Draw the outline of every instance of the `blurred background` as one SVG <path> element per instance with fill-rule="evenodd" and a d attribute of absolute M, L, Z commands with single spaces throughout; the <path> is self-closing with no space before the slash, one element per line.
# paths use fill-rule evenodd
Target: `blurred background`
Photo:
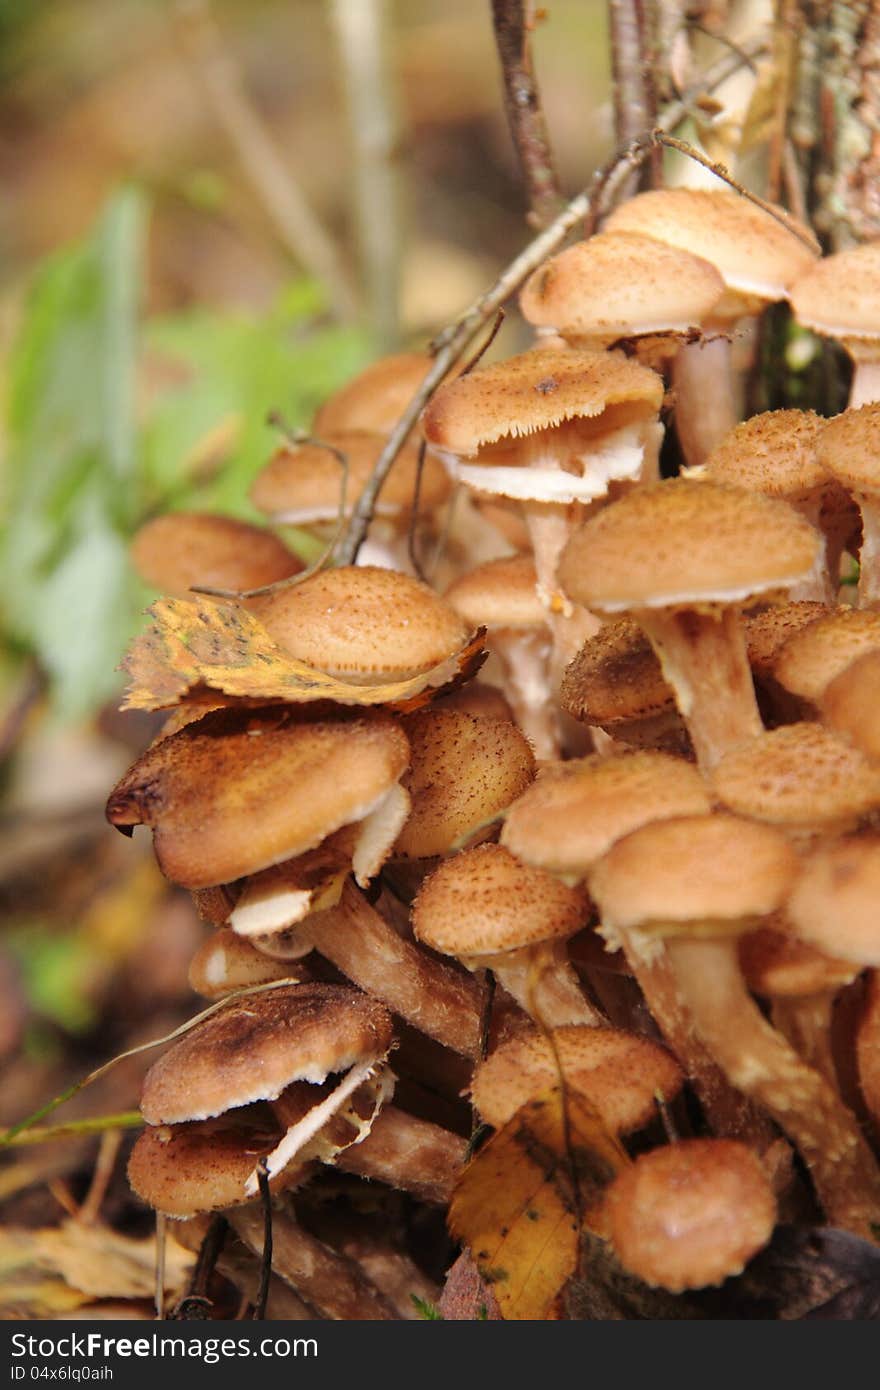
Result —
<path fill-rule="evenodd" d="M 125 841 L 103 822 L 107 791 L 151 735 L 150 719 L 118 714 L 119 661 L 152 596 L 133 578 L 127 540 L 142 521 L 168 509 L 199 508 L 252 517 L 246 489 L 278 440 L 266 414 L 277 410 L 292 427 L 306 427 L 318 402 L 374 355 L 399 345 L 420 347 L 483 289 L 532 234 L 505 118 L 488 4 L 460 0 L 124 0 L 0 0 L 0 359 L 2 366 L 0 597 L 0 1126 L 19 1120 L 114 1052 L 166 1031 L 195 1009 L 185 970 L 202 933 L 188 900 L 159 878 L 145 834 Z M 151 1263 L 118 1244 L 112 1228 L 136 1235 L 147 1228 L 124 1183 L 125 1128 L 7 1151 L 0 1172 L 0 1307 L 7 1316 L 54 1316 L 106 1298 L 148 1299 Z M 555 0 L 534 33 L 534 53 L 563 188 L 576 192 L 614 145 L 604 0 Z M 64 1108 L 63 1118 L 132 1110 L 148 1055 L 116 1069 Z M 501 330 L 505 355 L 522 345 L 512 318 Z M 60 1218 L 77 1214 L 74 1245 L 57 1234 Z"/>

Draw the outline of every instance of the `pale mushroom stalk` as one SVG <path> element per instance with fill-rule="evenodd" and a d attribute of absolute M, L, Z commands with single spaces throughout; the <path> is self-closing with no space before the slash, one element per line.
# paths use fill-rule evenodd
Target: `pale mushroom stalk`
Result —
<path fill-rule="evenodd" d="M 859 564 L 858 605 L 863 608 L 880 608 L 880 498 L 875 494 L 855 493 L 855 498 L 859 505 L 862 518 L 862 543 L 859 553 Z"/>
<path fill-rule="evenodd" d="M 495 629 L 491 634 L 491 644 L 498 656 L 504 672 L 504 687 L 518 725 L 533 747 L 536 759 L 556 759 L 560 754 L 559 714 L 552 696 L 549 678 L 550 636 L 547 631 L 511 629 Z"/>
<path fill-rule="evenodd" d="M 854 408 L 866 404 L 880 401 L 880 358 L 865 353 L 857 349 L 853 352 L 854 345 L 851 341 L 848 345 L 854 360 L 854 369 L 848 403 L 848 408 Z"/>
<path fill-rule="evenodd" d="M 467 1140 L 440 1126 L 413 1116 L 393 1105 L 386 1105 L 376 1119 L 368 1136 L 360 1143 L 349 1147 L 339 1154 L 335 1166 L 345 1171 L 385 1183 L 396 1189 L 406 1191 L 431 1205 L 444 1206 L 451 1200 L 455 1179 L 466 1161 Z"/>
<path fill-rule="evenodd" d="M 702 464 L 719 442 L 736 425 L 739 418 L 731 357 L 731 341 L 726 335 L 719 333 L 701 341 L 683 344 L 674 360 L 672 372 L 675 395 L 675 425 L 680 444 L 688 465 L 692 467 Z"/>
<path fill-rule="evenodd" d="M 586 999 L 567 953 L 565 941 L 549 941 L 502 954 L 472 957 L 472 968 L 488 968 L 524 1011 L 545 1028 L 554 1028 L 569 1024 L 601 1026 L 608 1022 Z"/>
<path fill-rule="evenodd" d="M 854 1117 L 822 1075 L 803 1060 L 767 1022 L 747 991 L 740 971 L 735 942 L 679 938 L 666 944 L 679 988 L 702 1037 L 734 1085 L 765 1108 L 797 1146 L 809 1168 L 819 1198 L 831 1223 L 876 1242 L 880 1211 L 880 1176 L 876 1161 Z"/>
<path fill-rule="evenodd" d="M 831 1040 L 831 1031 L 836 991 L 827 991 L 805 998 L 780 998 L 772 1000 L 771 1015 L 773 1025 L 787 1040 L 804 1061 L 817 1070 L 833 1088 L 837 1089 L 838 1081 Z"/>

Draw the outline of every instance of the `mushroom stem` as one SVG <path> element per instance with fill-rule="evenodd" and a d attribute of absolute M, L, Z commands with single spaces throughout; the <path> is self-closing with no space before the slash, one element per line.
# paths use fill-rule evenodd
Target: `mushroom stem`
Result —
<path fill-rule="evenodd" d="M 702 1037 L 732 1083 L 766 1109 L 798 1148 L 811 1172 L 817 1194 L 831 1223 L 876 1243 L 880 1211 L 880 1171 L 855 1118 L 820 1073 L 805 1063 L 766 1021 L 746 989 L 738 963 L 736 943 L 725 939 L 682 939 L 671 940 L 666 945 L 679 988 Z"/>
<path fill-rule="evenodd" d="M 854 358 L 854 370 L 848 404 L 848 408 L 854 408 L 880 400 L 880 359 L 860 357 Z"/>
<path fill-rule="evenodd" d="M 880 1132 L 880 972 L 872 969 L 868 974 L 864 1005 L 859 1018 L 856 1033 L 856 1055 L 859 1085 L 865 1104 L 873 1122 L 875 1133 Z"/>
<path fill-rule="evenodd" d="M 302 1229 L 289 1212 L 275 1210 L 273 1224 L 273 1270 L 324 1318 L 335 1320 L 396 1320 L 396 1314 L 390 1303 L 361 1272 L 354 1262 L 340 1255 Z M 252 1205 L 229 1212 L 229 1221 L 244 1243 L 256 1254 L 261 1254 L 263 1238 L 263 1215 L 258 1205 Z"/>
<path fill-rule="evenodd" d="M 859 563 L 858 606 L 862 608 L 880 608 L 880 499 L 875 495 L 870 496 L 863 493 L 855 493 L 862 517 L 862 542 L 859 553 Z"/>
<path fill-rule="evenodd" d="M 403 940 L 349 881 L 345 886 L 339 906 L 310 916 L 302 925 L 314 948 L 364 991 L 378 999 L 430 1037 L 465 1056 L 477 1058 L 480 1047 L 480 990 L 476 982 L 452 966 L 433 958 L 413 943 Z"/>
<path fill-rule="evenodd" d="M 797 1053 L 811 1066 L 821 1073 L 832 1087 L 837 1088 L 837 1076 L 831 1041 L 831 1024 L 836 991 L 826 991 L 812 996 L 799 998 L 776 998 L 771 1003 L 771 1016 L 773 1025 L 790 1043 Z"/>
<path fill-rule="evenodd" d="M 758 737 L 763 731 L 738 612 L 733 608 L 713 607 L 706 611 L 684 608 L 678 610 L 640 609 L 635 615 L 659 656 L 664 675 L 675 691 L 677 705 L 689 731 L 701 770 L 709 771 L 727 752 Z"/>
<path fill-rule="evenodd" d="M 560 756 L 561 740 L 558 710 L 552 697 L 550 681 L 551 635 L 547 629 L 520 630 L 506 628 L 493 631 L 490 640 L 503 668 L 505 690 L 519 727 L 530 741 L 537 759 L 555 759 Z"/>
<path fill-rule="evenodd" d="M 338 1155 L 335 1166 L 345 1171 L 383 1182 L 399 1190 L 407 1191 L 429 1204 L 443 1206 L 451 1200 L 455 1180 L 466 1159 L 467 1143 L 465 1139 L 439 1126 L 417 1118 L 394 1106 L 386 1105 L 374 1122 L 370 1132 L 362 1142 L 351 1146 Z"/>
<path fill-rule="evenodd" d="M 718 335 L 695 343 L 683 345 L 675 358 L 672 375 L 676 395 L 675 414 L 676 432 L 688 466 L 693 467 L 702 464 L 721 440 L 739 422 L 731 360 L 731 342 L 727 337 Z"/>
<path fill-rule="evenodd" d="M 473 965 L 491 969 L 498 980 L 528 1015 L 545 1028 L 554 1028 L 569 1024 L 600 1026 L 607 1024 L 607 1020 L 588 1002 L 581 989 L 575 972 L 568 957 L 566 943 L 560 940 L 553 940 L 496 955 L 474 958 Z"/>

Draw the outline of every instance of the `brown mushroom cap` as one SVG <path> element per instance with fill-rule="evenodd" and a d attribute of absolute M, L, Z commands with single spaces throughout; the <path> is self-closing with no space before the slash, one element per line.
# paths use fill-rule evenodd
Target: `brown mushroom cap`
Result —
<path fill-rule="evenodd" d="M 223 1210 L 250 1199 L 245 1193 L 245 1184 L 261 1158 L 265 1158 L 279 1141 L 278 1127 L 242 1115 L 233 1122 L 225 1117 L 220 1121 L 204 1121 L 172 1126 L 148 1126 L 138 1138 L 128 1162 L 128 1178 L 133 1191 L 154 1209 L 174 1218 L 182 1219 L 206 1212 Z M 294 1167 L 285 1174 L 286 1184 L 298 1172 Z"/>
<path fill-rule="evenodd" d="M 586 522 L 568 541 L 558 569 L 560 583 L 573 600 L 597 611 L 612 612 L 641 607 L 682 606 L 702 602 L 736 602 L 761 593 L 779 591 L 813 575 L 820 558 L 820 539 L 812 526 L 786 503 L 726 485 L 679 478 L 639 488 L 620 498 Z"/>
<path fill-rule="evenodd" d="M 392 1039 L 392 1017 L 379 1002 L 343 985 L 304 984 L 279 987 L 234 1000 L 190 1030 L 155 1062 L 144 1079 L 141 1109 L 148 1124 L 170 1124 L 212 1117 L 259 1100 L 276 1098 L 294 1080 L 322 1083 L 332 1072 L 344 1071 L 371 1056 L 386 1054 Z"/>
<path fill-rule="evenodd" d="M 825 689 L 821 702 L 823 720 L 858 747 L 872 761 L 880 761 L 880 702 L 877 695 L 880 690 L 880 652 L 872 651 L 860 657 L 836 676 Z"/>
<path fill-rule="evenodd" d="M 303 563 L 273 534 L 261 528 L 225 516 L 179 512 L 156 517 L 141 527 L 132 541 L 131 556 L 135 568 L 144 582 L 164 593 L 187 598 L 193 585 L 241 592 L 285 579 L 302 571 Z"/>
<path fill-rule="evenodd" d="M 787 409 L 760 413 L 741 423 L 720 442 L 705 461 L 705 477 L 717 482 L 725 482 L 793 502 L 820 494 L 834 486 L 833 480 L 818 461 L 816 444 L 825 421 L 813 411 Z"/>
<path fill-rule="evenodd" d="M 402 573 L 382 568 L 353 566 L 325 569 L 299 585 L 253 600 L 253 611 L 278 645 L 292 656 L 319 669 L 349 680 L 368 682 L 399 679 L 425 671 L 445 660 L 462 647 L 470 634 L 455 611 L 423 582 Z"/>
<path fill-rule="evenodd" d="M 322 438 L 339 431 L 363 431 L 389 434 L 417 391 L 432 364 L 432 358 L 420 353 L 401 353 L 379 358 L 326 400 L 316 413 L 314 420 L 314 434 Z"/>
<path fill-rule="evenodd" d="M 537 781 L 514 802 L 506 818 L 500 842 L 519 858 L 556 874 L 581 878 L 614 841 L 640 825 L 667 817 L 708 813 L 711 805 L 703 778 L 693 765 L 664 753 L 644 750 L 606 759 L 592 757 L 542 768 Z"/>
<path fill-rule="evenodd" d="M 798 935 L 821 950 L 860 965 L 880 966 L 880 839 L 876 836 L 843 839 L 818 850 L 807 862 L 787 904 L 787 916 Z"/>
<path fill-rule="evenodd" d="M 684 1078 L 678 1064 L 663 1046 L 620 1029 L 569 1025 L 553 1029 L 556 1053 L 545 1035 L 528 1031 L 501 1044 L 475 1070 L 471 1088 L 472 1102 L 485 1122 L 498 1129 L 507 1123 L 526 1102 L 559 1084 L 561 1070 L 565 1083 L 595 1106 L 608 1128 L 618 1134 L 641 1128 L 657 1114 L 657 1094 L 670 1101 L 679 1092 Z"/>
<path fill-rule="evenodd" d="M 547 612 L 538 595 L 535 564 L 532 556 L 522 554 L 494 560 L 481 564 L 455 581 L 446 592 L 445 599 L 470 627 L 525 629 L 542 628 L 547 624 Z"/>
<path fill-rule="evenodd" d="M 585 337 L 615 338 L 685 330 L 701 325 L 724 292 L 724 283 L 714 266 L 694 254 L 634 233 L 620 232 L 599 234 L 559 252 L 531 275 L 520 295 L 520 305 L 524 316 L 531 324 L 555 328 L 566 338 Z"/>
<path fill-rule="evenodd" d="M 709 816 L 690 816 L 651 822 L 616 842 L 590 874 L 590 888 L 609 923 L 622 929 L 649 928 L 663 935 L 693 928 L 713 934 L 736 934 L 780 907 L 797 871 L 797 855 L 786 837 L 771 827 L 724 814 Z"/>
<path fill-rule="evenodd" d="M 757 682 L 773 677 L 776 658 L 786 642 L 816 620 L 834 611 L 825 604 L 817 601 L 793 601 L 762 608 L 756 612 L 743 614 L 743 620 L 750 666 Z"/>
<path fill-rule="evenodd" d="M 339 459 L 323 443 L 331 445 L 346 456 L 348 471 L 346 485 L 346 515 L 350 513 L 369 479 L 386 440 L 384 435 L 364 432 L 347 431 L 325 436 L 321 444 L 308 442 L 280 449 L 260 472 L 251 487 L 250 496 L 255 506 L 277 520 L 301 525 L 338 518 L 343 474 Z M 375 509 L 376 516 L 409 515 L 413 506 L 419 450 L 414 444 L 406 444 L 396 459 L 380 492 Z M 439 506 L 448 495 L 451 486 L 445 470 L 436 458 L 426 455 L 422 469 L 419 491 L 420 510 L 425 511 Z"/>
<path fill-rule="evenodd" d="M 880 402 L 871 402 L 845 411 L 824 423 L 818 442 L 818 454 L 821 464 L 847 488 L 860 493 L 880 492 Z M 876 335 L 880 339 L 880 328 Z"/>
<path fill-rule="evenodd" d="M 446 853 L 457 843 L 499 816 L 523 790 L 534 776 L 535 762 L 530 743 L 512 721 L 478 718 L 459 711 L 442 711 L 431 708 L 402 720 L 411 749 L 410 768 L 401 781 L 411 798 L 411 812 L 395 844 L 394 855 L 410 858 L 425 858 Z"/>
<path fill-rule="evenodd" d="M 869 651 L 880 651 L 880 612 L 840 607 L 819 618 L 786 641 L 773 664 L 773 674 L 776 680 L 789 691 L 817 705 L 830 681 L 860 656 Z"/>
<path fill-rule="evenodd" d="M 584 890 L 568 888 L 546 872 L 522 863 L 499 845 L 483 845 L 449 858 L 425 881 L 414 902 L 412 912 L 413 929 L 417 938 L 441 953 L 464 957 L 499 954 L 550 940 L 570 937 L 585 924 L 590 904 Z"/>
<path fill-rule="evenodd" d="M 875 241 L 847 248 L 808 266 L 791 286 L 789 296 L 792 307 L 799 322 L 819 333 L 844 339 L 868 339 L 880 337 L 878 318 L 880 311 L 880 242 Z"/>
<path fill-rule="evenodd" d="M 620 354 L 553 348 L 541 348 L 479 369 L 438 389 L 423 415 L 423 432 L 430 443 L 460 456 L 473 457 L 482 446 L 556 427 L 568 421 L 598 417 L 612 406 L 631 406 L 645 414 L 658 411 L 663 399 L 663 381 L 657 374 Z"/>
<path fill-rule="evenodd" d="M 602 1209 L 605 1227 L 621 1265 L 651 1286 L 660 1286 L 674 1293 L 721 1283 L 724 1279 L 741 1271 L 748 1260 L 770 1240 L 776 1221 L 776 1201 L 767 1176 L 757 1155 L 745 1145 L 729 1139 L 690 1139 L 649 1151 L 618 1175 L 605 1192 Z"/>
<path fill-rule="evenodd" d="M 727 754 L 712 771 L 711 788 L 722 803 L 736 813 L 793 829 L 831 826 L 857 820 L 880 803 L 880 770 L 868 763 L 864 757 L 840 737 L 816 723 L 802 722 L 764 733 L 748 745 Z"/>
<path fill-rule="evenodd" d="M 620 204 L 605 222 L 605 230 L 636 232 L 686 250 L 707 260 L 717 268 L 728 287 L 742 295 L 768 300 L 780 300 L 794 280 L 814 265 L 821 250 L 807 227 L 795 222 L 783 209 L 777 209 L 788 224 L 799 234 L 733 191 L 675 188 L 644 192 Z M 813 241 L 814 249 L 803 243 L 802 235 Z"/>
<path fill-rule="evenodd" d="M 764 997 L 802 999 L 830 991 L 835 992 L 851 983 L 859 972 L 859 968 L 816 949 L 794 935 L 783 917 L 781 926 L 767 924 L 741 938 L 738 945 L 740 967 L 751 991 Z"/>
<path fill-rule="evenodd" d="M 633 618 L 623 617 L 606 622 L 595 636 L 587 640 L 564 674 L 560 696 L 562 707 L 576 719 L 603 727 L 625 721 L 652 717 L 674 707 L 674 692 L 663 676 L 660 662 L 646 634 Z"/>
<path fill-rule="evenodd" d="M 228 883 L 310 850 L 340 827 L 363 819 L 395 784 L 409 763 L 409 749 L 404 731 L 392 717 L 383 715 L 352 716 L 338 711 L 323 720 L 277 705 L 245 713 L 233 710 L 215 711 L 151 747 L 119 782 L 108 800 L 107 817 L 118 828 L 147 823 L 154 829 L 154 849 L 162 871 L 173 881 L 191 889 Z"/>

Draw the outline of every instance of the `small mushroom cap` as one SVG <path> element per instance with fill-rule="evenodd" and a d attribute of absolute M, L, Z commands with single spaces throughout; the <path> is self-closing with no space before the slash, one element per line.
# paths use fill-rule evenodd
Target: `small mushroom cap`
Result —
<path fill-rule="evenodd" d="M 880 313 L 880 241 L 873 241 L 838 252 L 808 266 L 790 287 L 789 298 L 796 317 L 801 324 L 819 333 L 844 339 L 868 339 L 880 337 L 877 318 Z"/>
<path fill-rule="evenodd" d="M 329 449 L 314 441 L 280 448 L 257 476 L 250 490 L 250 497 L 256 507 L 270 516 L 303 525 L 338 518 L 343 474 L 340 461 Z M 378 457 L 386 443 L 385 435 L 347 431 L 325 437 L 323 442 L 344 453 L 347 459 L 346 515 L 350 514 L 370 477 Z M 406 444 L 396 459 L 380 492 L 375 511 L 378 516 L 409 515 L 413 506 L 419 450 L 414 444 Z M 427 454 L 422 468 L 419 492 L 420 511 L 427 511 L 439 506 L 449 494 L 451 484 L 441 462 Z"/>
<path fill-rule="evenodd" d="M 646 634 L 633 618 L 623 617 L 606 622 L 595 636 L 587 640 L 564 674 L 560 696 L 562 707 L 576 719 L 598 726 L 651 717 L 673 708 L 675 703 L 673 689 L 664 678 L 659 660 Z"/>
<path fill-rule="evenodd" d="M 628 232 L 599 234 L 559 252 L 531 275 L 520 295 L 520 304 L 524 317 L 534 325 L 556 328 L 564 337 L 625 337 L 653 333 L 684 331 L 702 324 L 724 292 L 724 282 L 713 265 L 688 251 L 658 243 L 652 238 Z"/>
<path fill-rule="evenodd" d="M 413 904 L 412 918 L 415 937 L 441 953 L 465 958 L 503 953 L 550 940 L 569 938 L 586 923 L 590 903 L 584 890 L 569 888 L 544 871 L 522 863 L 500 845 L 482 845 L 447 860 L 426 879 Z"/>
<path fill-rule="evenodd" d="M 500 842 L 521 859 L 556 874 L 581 878 L 615 841 L 646 822 L 674 816 L 708 814 L 712 805 L 702 777 L 694 765 L 664 753 L 646 750 L 607 759 L 592 757 L 542 768 L 536 782 L 523 793 L 508 811 Z"/>
<path fill-rule="evenodd" d="M 401 782 L 411 797 L 411 812 L 396 842 L 393 855 L 408 858 L 424 858 L 447 853 L 456 844 L 499 816 L 532 780 L 535 770 L 534 754 L 527 739 L 512 721 L 482 719 L 457 711 L 442 711 L 431 708 L 402 720 L 411 749 L 411 764 Z"/>
<path fill-rule="evenodd" d="M 770 1240 L 777 1219 L 776 1200 L 759 1158 L 745 1145 L 729 1139 L 690 1139 L 641 1154 L 631 1166 L 618 1175 L 605 1191 L 602 1207 L 604 1225 L 618 1259 L 625 1268 L 651 1286 L 660 1286 L 674 1293 L 714 1285 L 735 1274 Z"/>
<path fill-rule="evenodd" d="M 523 554 L 485 562 L 456 580 L 446 592 L 445 599 L 470 627 L 525 629 L 543 628 L 547 621 L 547 613 L 538 595 L 535 564 L 532 556 Z"/>
<path fill-rule="evenodd" d="M 821 700 L 822 715 L 825 723 L 852 742 L 872 761 L 880 761 L 880 654 L 877 650 L 860 657 L 836 676 L 827 686 Z"/>
<path fill-rule="evenodd" d="M 657 1113 L 657 1096 L 670 1100 L 679 1092 L 684 1079 L 678 1063 L 660 1044 L 620 1029 L 568 1025 L 552 1030 L 558 1060 L 547 1036 L 529 1030 L 499 1045 L 475 1071 L 471 1088 L 472 1102 L 484 1121 L 497 1129 L 506 1124 L 525 1103 L 559 1083 L 560 1068 L 566 1083 L 598 1110 L 606 1126 L 615 1133 L 626 1133 L 646 1125 Z"/>
<path fill-rule="evenodd" d="M 880 967 L 880 839 L 876 835 L 844 839 L 818 850 L 807 862 L 787 904 L 787 916 L 799 936 L 822 951 L 863 966 Z"/>
<path fill-rule="evenodd" d="M 741 938 L 738 944 L 740 966 L 750 991 L 769 998 L 805 998 L 830 991 L 835 992 L 849 984 L 856 978 L 861 967 L 828 955 L 796 937 L 782 916 L 782 926 L 765 925 Z"/>
<path fill-rule="evenodd" d="M 144 582 L 166 594 L 189 598 L 192 586 L 202 586 L 239 592 L 273 583 L 301 572 L 304 565 L 278 538 L 266 530 L 226 516 L 179 512 L 155 518 L 141 527 L 132 541 L 131 556 L 135 569 Z"/>
<path fill-rule="evenodd" d="M 880 488 L 880 402 L 873 402 L 848 409 L 825 423 L 818 440 L 818 457 L 823 466 L 848 489 L 862 493 L 877 492 Z"/>
<path fill-rule="evenodd" d="M 880 651 L 880 612 L 842 607 L 831 611 L 792 636 L 781 649 L 772 668 L 776 680 L 789 691 L 817 705 L 829 683 L 858 657 L 870 651 Z"/>
<path fill-rule="evenodd" d="M 712 481 L 732 484 L 770 496 L 795 501 L 818 495 L 834 487 L 834 481 L 818 461 L 817 452 L 818 438 L 825 421 L 814 412 L 788 409 L 760 413 L 739 424 L 722 439 L 706 459 L 704 476 Z"/>
<path fill-rule="evenodd" d="M 423 429 L 428 442 L 462 457 L 474 456 L 482 446 L 508 438 L 517 438 L 559 426 L 568 421 L 598 417 L 612 406 L 632 406 L 643 415 L 659 410 L 663 397 L 662 377 L 621 354 L 570 349 L 541 348 L 486 366 L 439 388 L 423 414 Z"/>
<path fill-rule="evenodd" d="M 403 573 L 382 568 L 349 566 L 322 570 L 301 584 L 254 600 L 251 608 L 273 639 L 290 655 L 328 673 L 354 681 L 396 680 L 428 670 L 459 651 L 470 634 L 455 611 L 424 583 Z"/>
<path fill-rule="evenodd" d="M 671 189 L 647 191 L 620 204 L 606 220 L 605 231 L 633 231 L 681 248 L 714 264 L 730 290 L 769 301 L 784 298 L 788 285 L 814 265 L 821 250 L 809 228 L 796 222 L 782 208 L 778 210 L 788 227 L 737 193 L 711 189 Z M 803 236 L 813 245 L 804 244 Z"/>
<path fill-rule="evenodd" d="M 827 604 L 811 601 L 792 601 L 763 608 L 756 612 L 744 614 L 742 619 L 745 632 L 749 662 L 756 681 L 765 680 L 773 675 L 776 658 L 786 642 L 817 619 L 834 612 Z"/>
<path fill-rule="evenodd" d="M 432 358 L 422 353 L 400 353 L 381 358 L 371 364 L 326 400 L 314 416 L 313 431 L 319 439 L 340 431 L 362 431 L 389 434 L 411 401 L 432 365 Z"/>
<path fill-rule="evenodd" d="M 354 718 L 339 711 L 323 719 L 279 706 L 246 712 L 218 710 L 152 746 L 118 783 L 107 803 L 107 818 L 120 828 L 146 823 L 154 829 L 154 849 L 162 871 L 172 881 L 194 890 L 229 883 L 312 849 L 340 827 L 363 819 L 398 780 L 409 763 L 409 746 L 401 726 L 391 716 L 371 714 Z"/>
<path fill-rule="evenodd" d="M 727 485 L 679 478 L 635 489 L 608 506 L 575 531 L 563 552 L 558 571 L 559 582 L 572 600 L 596 611 L 611 612 L 640 607 L 685 606 L 701 603 L 738 602 L 757 594 L 779 592 L 812 576 L 821 560 L 821 538 L 811 525 L 788 504 Z"/>
<path fill-rule="evenodd" d="M 880 770 L 871 764 L 842 737 L 816 723 L 802 722 L 769 731 L 722 758 L 711 773 L 711 788 L 719 800 L 732 811 L 776 825 L 802 829 L 836 827 L 839 822 L 860 819 L 880 803 Z"/>
<path fill-rule="evenodd" d="M 234 1000 L 189 1031 L 157 1060 L 145 1076 L 140 1110 L 148 1124 L 169 1124 L 209 1118 L 258 1100 L 275 1099 L 294 1080 L 322 1083 L 327 1076 L 388 1052 L 392 1039 L 392 1016 L 379 1002 L 344 985 L 302 984 L 275 988 Z"/>
<path fill-rule="evenodd" d="M 298 983 L 309 978 L 307 968 L 294 961 L 282 961 L 271 958 L 238 935 L 230 928 L 224 927 L 210 935 L 198 949 L 189 966 L 188 981 L 194 992 L 210 1000 L 221 998 L 229 993 L 273 980 L 286 978 Z"/>
<path fill-rule="evenodd" d="M 235 1124 L 226 1119 L 171 1126 L 148 1126 L 138 1138 L 128 1162 L 128 1178 L 133 1191 L 150 1206 L 168 1216 L 181 1219 L 207 1212 L 223 1210 L 251 1199 L 245 1194 L 245 1184 L 261 1158 L 266 1157 L 279 1141 L 278 1129 L 242 1115 Z M 299 1170 L 294 1168 L 285 1174 L 287 1184 Z"/>
<path fill-rule="evenodd" d="M 590 874 L 590 888 L 608 925 L 623 929 L 652 928 L 666 935 L 698 929 L 713 934 L 735 934 L 750 928 L 756 920 L 779 909 L 794 880 L 798 865 L 796 853 L 785 836 L 771 827 L 723 814 L 685 817 L 653 822 L 618 840 Z"/>
<path fill-rule="evenodd" d="M 504 693 L 495 685 L 478 680 L 472 680 L 450 693 L 441 696 L 433 702 L 436 713 L 451 711 L 470 715 L 475 718 L 514 721 L 514 713 Z"/>

